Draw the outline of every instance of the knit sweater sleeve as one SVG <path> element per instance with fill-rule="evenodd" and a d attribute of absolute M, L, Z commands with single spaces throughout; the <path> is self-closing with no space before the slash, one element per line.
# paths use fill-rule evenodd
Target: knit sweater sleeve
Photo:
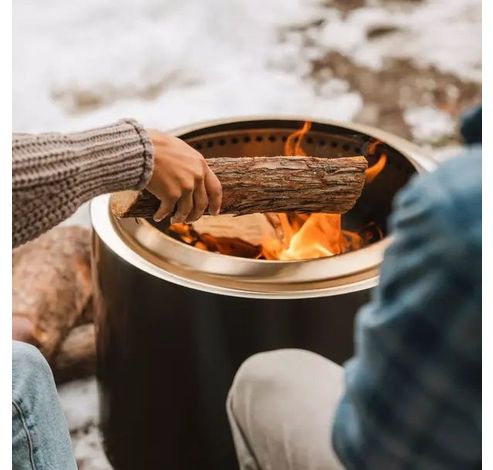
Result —
<path fill-rule="evenodd" d="M 62 134 L 54 133 L 33 135 L 29 134 L 13 134 L 12 144 L 13 214 L 12 234 L 13 246 L 18 246 L 36 237 L 70 216 L 83 203 L 98 195 L 126 189 L 141 189 L 146 186 L 152 173 L 153 163 L 152 145 L 146 131 L 134 120 L 124 120 L 115 124 L 100 128 L 72 134 Z"/>

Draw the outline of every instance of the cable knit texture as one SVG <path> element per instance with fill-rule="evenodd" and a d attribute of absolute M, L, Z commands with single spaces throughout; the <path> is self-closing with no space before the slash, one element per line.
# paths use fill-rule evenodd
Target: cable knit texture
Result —
<path fill-rule="evenodd" d="M 13 246 L 18 246 L 36 237 L 70 216 L 83 203 L 99 195 L 126 189 L 141 189 L 146 186 L 152 174 L 153 162 L 152 146 L 146 131 L 134 120 L 124 120 L 115 124 L 100 128 L 72 134 L 62 134 L 54 133 L 34 135 L 26 134 L 13 134 L 12 148 L 13 166 Z"/>

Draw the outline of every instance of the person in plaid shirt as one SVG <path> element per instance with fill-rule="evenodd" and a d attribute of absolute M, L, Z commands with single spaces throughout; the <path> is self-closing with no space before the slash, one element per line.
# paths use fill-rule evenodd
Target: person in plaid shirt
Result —
<path fill-rule="evenodd" d="M 258 354 L 247 360 L 238 371 L 229 394 L 227 408 L 241 469 L 329 469 L 334 468 L 391 470 L 396 469 L 468 469 L 481 467 L 481 302 L 482 274 L 481 107 L 465 119 L 462 131 L 469 148 L 461 158 L 451 160 L 432 173 L 417 177 L 398 195 L 391 221 L 393 241 L 385 254 L 379 285 L 373 292 L 372 301 L 358 313 L 355 331 L 356 354 L 343 368 L 311 352 L 299 350 L 282 350 Z"/>

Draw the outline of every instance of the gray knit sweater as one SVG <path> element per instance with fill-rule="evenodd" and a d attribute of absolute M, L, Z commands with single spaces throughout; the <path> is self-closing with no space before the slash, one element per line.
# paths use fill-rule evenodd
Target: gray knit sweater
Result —
<path fill-rule="evenodd" d="M 83 203 L 98 195 L 126 189 L 141 189 L 146 186 L 152 173 L 153 159 L 151 142 L 144 129 L 134 120 L 124 120 L 115 124 L 100 128 L 79 133 L 63 134 L 52 133 L 35 135 L 25 134 L 13 134 L 12 146 L 13 170 L 13 225 L 12 239 L 14 248 L 36 237 L 70 216 Z"/>

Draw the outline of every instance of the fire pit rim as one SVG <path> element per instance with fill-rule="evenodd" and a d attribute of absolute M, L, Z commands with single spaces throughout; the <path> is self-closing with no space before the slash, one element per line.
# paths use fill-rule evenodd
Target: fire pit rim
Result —
<path fill-rule="evenodd" d="M 131 247 L 120 235 L 113 225 L 109 210 L 109 195 L 103 195 L 91 200 L 90 211 L 93 228 L 93 250 L 96 244 L 94 237 L 98 237 L 108 248 L 112 252 L 122 260 L 153 276 L 181 286 L 190 288 L 205 292 L 235 297 L 243 297 L 273 299 L 310 298 L 332 296 L 368 289 L 378 285 L 378 269 L 374 268 L 335 280 L 322 280 L 318 282 L 265 284 L 252 282 L 244 282 L 244 280 L 204 274 L 193 270 L 180 268 L 171 264 L 165 268 L 156 264 L 152 259 L 148 259 L 140 252 Z M 97 263 L 97 254 L 93 257 Z"/>
<path fill-rule="evenodd" d="M 179 264 L 183 267 L 194 270 L 202 270 L 209 275 L 217 277 L 224 276 L 232 277 L 246 283 L 254 282 L 268 284 L 275 278 L 275 282 L 287 282 L 293 284 L 297 282 L 308 282 L 339 279 L 370 270 L 375 268 L 381 264 L 384 251 L 392 238 L 388 236 L 362 249 L 341 254 L 336 256 L 297 260 L 267 260 L 236 257 L 214 252 L 200 250 L 192 246 L 177 240 L 161 232 L 145 221 L 136 222 L 132 219 L 114 220 L 108 208 L 108 213 L 113 230 L 130 246 L 145 257 L 152 257 L 158 265 L 168 262 L 172 264 Z M 186 260 L 192 256 L 194 262 L 187 264 Z M 234 270 L 230 268 L 234 259 Z M 205 264 L 199 260 L 205 260 Z"/>
<path fill-rule="evenodd" d="M 233 296 L 269 298 L 317 297 L 345 293 L 373 287 L 378 281 L 378 268 L 382 260 L 385 247 L 390 243 L 390 237 L 386 237 L 382 240 L 360 250 L 331 258 L 322 258 L 310 260 L 262 260 L 235 258 L 217 253 L 205 252 L 177 241 L 166 235 L 160 234 L 166 237 L 168 247 L 163 251 L 168 255 L 173 247 L 183 252 L 185 260 L 194 254 L 203 256 L 203 261 L 191 266 L 181 259 L 160 259 L 148 249 L 144 249 L 129 238 L 109 214 L 109 196 L 102 196 L 91 203 L 91 219 L 96 233 L 111 249 L 128 262 L 153 275 L 182 286 L 187 286 L 200 290 Z M 202 131 L 215 126 L 251 123 L 252 127 L 265 125 L 266 121 L 279 121 L 302 122 L 308 120 L 324 125 L 339 127 L 344 130 L 356 131 L 381 140 L 393 147 L 411 162 L 418 172 L 431 170 L 436 166 L 434 161 L 413 144 L 383 131 L 362 125 L 305 116 L 262 115 L 264 116 L 247 116 L 201 122 L 174 129 L 171 133 L 183 136 L 195 131 Z M 365 263 L 351 266 L 351 259 L 366 257 Z M 218 267 L 200 272 L 201 268 L 206 268 L 215 260 L 220 260 Z M 232 264 L 234 259 L 234 264 L 242 266 L 229 271 L 228 264 Z M 315 274 L 309 271 L 308 267 L 320 267 Z M 261 265 L 268 268 L 259 273 L 255 271 Z M 341 269 L 347 261 L 349 268 Z"/>
<path fill-rule="evenodd" d="M 217 252 L 207 251 L 207 256 L 223 260 L 226 262 L 232 259 L 238 260 L 239 259 L 246 263 L 259 264 L 284 266 L 293 265 L 299 265 L 299 263 L 310 264 L 318 263 L 326 259 L 337 260 L 341 259 L 346 260 L 353 255 L 356 256 L 357 253 L 361 254 L 362 250 L 369 251 L 381 251 L 385 249 L 389 243 L 389 239 L 393 238 L 389 235 L 365 247 L 358 250 L 345 252 L 331 257 L 327 257 L 300 259 L 268 259 L 246 258 L 229 255 Z M 166 237 L 167 242 L 177 248 L 182 248 L 188 250 L 193 250 L 194 253 L 204 253 L 204 251 L 193 246 L 173 238 L 166 234 L 160 233 Z M 129 224 L 134 224 L 133 219 L 124 219 L 120 221 L 113 220 L 113 224 L 116 230 L 120 232 L 123 236 L 126 236 L 122 226 Z M 137 224 L 156 230 L 147 220 L 139 221 Z M 136 238 L 138 242 L 139 237 Z M 132 234 L 135 236 L 135 232 Z"/>
<path fill-rule="evenodd" d="M 269 114 L 259 114 L 257 115 L 238 115 L 226 118 L 221 118 L 203 121 L 199 121 L 170 129 L 168 133 L 175 135 L 182 135 L 187 134 L 204 129 L 204 128 L 230 124 L 244 123 L 260 121 L 272 121 L 313 122 L 329 126 L 339 127 L 346 130 L 349 128 L 354 131 L 374 137 L 386 143 L 395 148 L 406 157 L 416 166 L 418 170 L 431 171 L 437 167 L 438 163 L 431 153 L 407 140 L 381 129 L 366 125 L 349 121 L 343 121 L 324 118 L 313 115 Z"/>

